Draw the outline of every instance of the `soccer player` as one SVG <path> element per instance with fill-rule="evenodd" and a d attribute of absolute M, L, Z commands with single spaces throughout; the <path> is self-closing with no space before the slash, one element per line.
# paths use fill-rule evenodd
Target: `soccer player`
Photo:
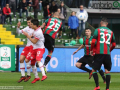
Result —
<path fill-rule="evenodd" d="M 91 36 L 91 31 L 88 27 L 86 30 L 85 28 L 85 35 L 86 35 L 83 39 L 83 45 L 80 46 L 73 54 L 73 55 L 83 48 L 84 48 L 84 56 L 77 61 L 76 66 L 76 67 L 85 71 L 89 72 L 89 74 L 90 74 L 92 70 L 89 69 L 84 66 L 87 64 L 91 67 L 92 67 L 92 64 L 94 60 L 93 61 L 93 56 L 90 55 L 90 51 L 91 43 L 93 36 Z M 101 76 L 103 78 L 104 84 L 106 82 L 105 79 L 104 73 L 102 69 L 100 69 L 99 72 Z M 90 76 L 89 80 L 91 78 Z"/>
<path fill-rule="evenodd" d="M 45 44 L 44 42 L 45 48 L 49 49 L 48 50 L 48 54 L 46 58 L 45 57 L 44 68 L 46 73 L 47 73 L 45 65 L 46 66 L 47 65 L 51 58 L 52 54 L 54 50 L 55 41 L 55 37 L 60 28 L 62 24 L 62 22 L 57 18 L 59 18 L 59 14 L 60 13 L 56 12 L 53 14 L 53 18 L 50 18 L 45 21 L 46 22 L 42 24 L 41 28 L 44 28 L 45 26 L 45 30 L 43 30 L 44 35 L 45 39 Z"/>
<path fill-rule="evenodd" d="M 45 80 L 47 77 L 45 73 L 43 64 L 42 64 L 41 60 L 45 51 L 44 42 L 44 37 L 43 33 L 41 29 L 41 27 L 39 27 L 39 23 L 38 19 L 34 19 L 32 20 L 31 21 L 31 26 L 33 30 L 34 28 L 34 35 L 33 33 L 34 38 L 30 38 L 32 37 L 27 33 L 23 31 L 24 35 L 28 37 L 27 38 L 33 43 L 33 50 L 31 56 L 31 64 L 32 68 L 35 67 L 37 66 L 35 66 L 36 60 L 42 73 L 42 77 L 41 81 Z M 36 71 L 38 70 L 33 69 L 33 72 L 35 76 L 35 79 L 30 83 L 35 83 L 35 82 L 40 80 L 40 79 L 37 72 Z"/>
<path fill-rule="evenodd" d="M 106 18 L 102 18 L 102 19 L 100 23 L 101 27 L 100 27 L 95 30 L 91 45 L 90 53 L 92 56 L 93 50 L 93 48 L 96 47 L 96 52 L 94 53 L 96 53 L 94 57 L 94 61 L 93 65 L 92 74 L 89 75 L 93 75 L 93 76 L 96 86 L 94 90 L 100 90 L 100 88 L 98 80 L 98 76 L 96 70 L 99 70 L 100 69 L 102 64 L 104 64 L 105 71 L 106 75 L 106 90 L 109 90 L 110 78 L 111 78 L 110 74 L 111 66 L 112 65 L 110 53 L 115 47 L 116 46 L 114 34 L 109 28 L 107 28 L 108 23 Z M 95 47 L 95 42 L 97 42 L 96 45 Z"/>
<path fill-rule="evenodd" d="M 32 44 L 33 46 L 33 44 L 28 38 L 27 40 L 27 44 L 25 48 L 23 50 L 20 56 L 20 61 L 19 59 L 20 63 L 21 77 L 18 82 L 19 83 L 24 80 L 26 82 L 31 78 L 30 74 L 30 70 L 31 66 L 30 65 L 30 60 L 29 62 L 30 58 L 30 55 L 33 48 Z M 27 17 L 27 24 L 28 26 L 21 30 L 20 31 L 20 27 L 21 23 L 19 22 L 18 21 L 17 28 L 17 33 L 19 34 L 24 32 L 22 31 L 29 33 L 27 34 L 32 35 L 34 31 L 31 27 L 31 20 L 34 18 L 30 17 Z M 27 77 L 25 77 L 25 67 L 24 60 L 25 60 L 27 67 Z"/>

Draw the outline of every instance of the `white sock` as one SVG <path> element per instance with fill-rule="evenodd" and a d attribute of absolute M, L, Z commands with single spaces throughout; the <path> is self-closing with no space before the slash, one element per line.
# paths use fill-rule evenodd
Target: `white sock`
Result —
<path fill-rule="evenodd" d="M 43 62 L 39 62 L 38 64 L 40 69 L 42 73 L 42 76 L 46 76 L 44 69 L 44 67 L 42 63 Z"/>
<path fill-rule="evenodd" d="M 27 68 L 27 75 L 30 76 L 30 72 L 31 66 L 29 61 L 27 64 L 26 62 Z"/>
<path fill-rule="evenodd" d="M 32 65 L 32 70 L 35 76 L 35 78 L 39 78 L 36 66 L 35 64 L 33 67 Z"/>
<path fill-rule="evenodd" d="M 24 63 L 20 63 L 20 68 L 22 77 L 23 76 L 25 76 L 25 64 Z"/>

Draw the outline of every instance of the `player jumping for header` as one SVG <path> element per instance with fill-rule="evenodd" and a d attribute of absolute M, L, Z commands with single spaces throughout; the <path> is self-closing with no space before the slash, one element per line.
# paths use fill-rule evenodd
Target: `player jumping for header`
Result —
<path fill-rule="evenodd" d="M 50 18 L 45 21 L 46 22 L 42 24 L 41 28 L 44 28 L 45 26 L 45 30 L 43 30 L 44 35 L 45 39 L 45 44 L 44 42 L 45 48 L 49 49 L 48 50 L 48 54 L 46 58 L 45 57 L 44 68 L 46 73 L 47 73 L 46 68 L 46 66 L 50 60 L 53 52 L 54 50 L 55 41 L 55 37 L 60 28 L 62 24 L 62 22 L 57 18 L 59 18 L 59 14 L 60 13 L 56 12 L 53 14 L 53 18 Z"/>

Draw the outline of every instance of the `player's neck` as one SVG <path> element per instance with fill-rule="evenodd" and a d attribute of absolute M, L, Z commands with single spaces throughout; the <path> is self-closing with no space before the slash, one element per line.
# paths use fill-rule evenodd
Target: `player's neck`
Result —
<path fill-rule="evenodd" d="M 37 30 L 38 28 L 39 27 L 35 27 L 34 30 Z"/>
<path fill-rule="evenodd" d="M 108 27 L 105 25 L 101 25 L 101 27 Z"/>
<path fill-rule="evenodd" d="M 88 39 L 92 36 L 86 36 L 87 40 Z"/>

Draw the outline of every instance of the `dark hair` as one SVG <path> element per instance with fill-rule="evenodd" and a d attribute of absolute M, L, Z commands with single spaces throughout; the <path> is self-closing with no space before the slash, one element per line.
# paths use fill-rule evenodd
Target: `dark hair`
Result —
<path fill-rule="evenodd" d="M 32 18 L 31 23 L 33 23 L 34 26 L 35 24 L 38 28 L 39 25 L 39 23 L 38 19 L 33 19 Z"/>
<path fill-rule="evenodd" d="M 101 21 L 106 22 L 108 22 L 106 17 L 103 17 Z"/>
<path fill-rule="evenodd" d="M 28 18 L 27 16 L 27 21 L 34 19 L 32 18 L 34 17 L 29 16 Z"/>
<path fill-rule="evenodd" d="M 65 2 L 63 1 L 61 1 L 61 4 Z"/>
<path fill-rule="evenodd" d="M 89 29 L 91 32 L 91 29 L 90 28 L 86 28 L 85 31 Z"/>

